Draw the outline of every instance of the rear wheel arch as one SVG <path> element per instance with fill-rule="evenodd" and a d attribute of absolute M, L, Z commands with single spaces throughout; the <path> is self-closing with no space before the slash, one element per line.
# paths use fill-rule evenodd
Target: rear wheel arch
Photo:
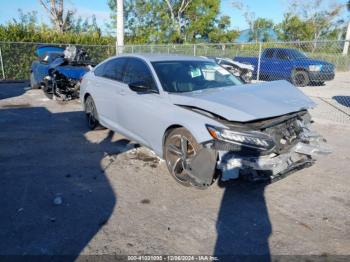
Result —
<path fill-rule="evenodd" d="M 89 95 L 90 96 L 91 96 L 90 93 L 86 93 L 84 96 L 84 103 Z"/>
<path fill-rule="evenodd" d="M 93 98 L 89 94 L 85 94 L 84 97 L 84 110 L 86 114 L 87 119 L 89 128 L 92 130 L 96 129 L 100 124 L 99 125 L 99 120 L 97 111 Z"/>

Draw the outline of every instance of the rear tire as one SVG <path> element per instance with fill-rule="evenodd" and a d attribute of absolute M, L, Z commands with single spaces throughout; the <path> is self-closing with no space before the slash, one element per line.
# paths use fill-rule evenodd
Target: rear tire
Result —
<path fill-rule="evenodd" d="M 292 72 L 292 83 L 296 86 L 300 87 L 304 87 L 308 85 L 310 82 L 309 76 L 307 72 L 305 71 L 299 70 Z"/>
<path fill-rule="evenodd" d="M 34 74 L 35 73 L 31 72 L 30 77 L 30 85 L 31 89 L 40 89 L 40 87 L 35 81 Z"/>
<path fill-rule="evenodd" d="M 87 119 L 87 122 L 89 129 L 93 130 L 97 128 L 99 125 L 98 117 L 96 107 L 92 97 L 89 95 L 85 100 L 84 106 Z"/>

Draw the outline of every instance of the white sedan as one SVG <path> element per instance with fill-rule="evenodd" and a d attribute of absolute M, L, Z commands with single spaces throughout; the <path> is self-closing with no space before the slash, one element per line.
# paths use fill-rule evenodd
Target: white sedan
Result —
<path fill-rule="evenodd" d="M 314 106 L 313 102 L 299 90 L 285 81 L 245 85 L 228 71 L 206 58 L 171 55 L 122 55 L 105 60 L 84 76 L 81 84 L 80 99 L 87 116 L 89 127 L 94 130 L 99 124 L 123 135 L 149 148 L 166 161 L 169 171 L 178 182 L 184 185 L 205 188 L 209 186 L 219 177 L 225 180 L 245 176 L 254 179 L 272 179 L 296 169 L 313 164 L 315 155 L 322 151 L 319 144 L 320 138 L 310 131 L 310 118 L 307 109 Z"/>

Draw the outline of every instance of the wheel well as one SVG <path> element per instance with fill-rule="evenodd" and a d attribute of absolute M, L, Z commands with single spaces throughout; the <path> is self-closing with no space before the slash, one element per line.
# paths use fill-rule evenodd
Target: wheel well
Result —
<path fill-rule="evenodd" d="M 84 103 L 89 95 L 90 96 L 89 92 L 88 94 L 87 92 L 84 96 Z"/>
<path fill-rule="evenodd" d="M 169 126 L 164 133 L 163 138 L 162 144 L 163 146 L 163 158 L 165 157 L 164 154 L 164 147 L 166 138 L 169 133 L 173 130 L 177 128 L 182 128 L 183 126 L 175 124 L 170 126 Z"/>
<path fill-rule="evenodd" d="M 292 72 L 303 71 L 307 73 L 309 73 L 308 70 L 307 70 L 304 68 L 294 68 Z"/>

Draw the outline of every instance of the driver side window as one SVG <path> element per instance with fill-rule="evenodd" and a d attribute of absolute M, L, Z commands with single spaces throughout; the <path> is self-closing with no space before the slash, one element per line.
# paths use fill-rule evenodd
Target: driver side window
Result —
<path fill-rule="evenodd" d="M 142 82 L 146 84 L 152 89 L 158 91 L 150 70 L 144 62 L 138 59 L 133 58 L 129 58 L 127 64 L 123 77 L 123 82 L 127 84 L 134 83 Z"/>
<path fill-rule="evenodd" d="M 289 57 L 286 51 L 284 50 L 278 50 L 276 57 L 279 59 L 284 60 L 288 60 L 289 58 Z"/>

